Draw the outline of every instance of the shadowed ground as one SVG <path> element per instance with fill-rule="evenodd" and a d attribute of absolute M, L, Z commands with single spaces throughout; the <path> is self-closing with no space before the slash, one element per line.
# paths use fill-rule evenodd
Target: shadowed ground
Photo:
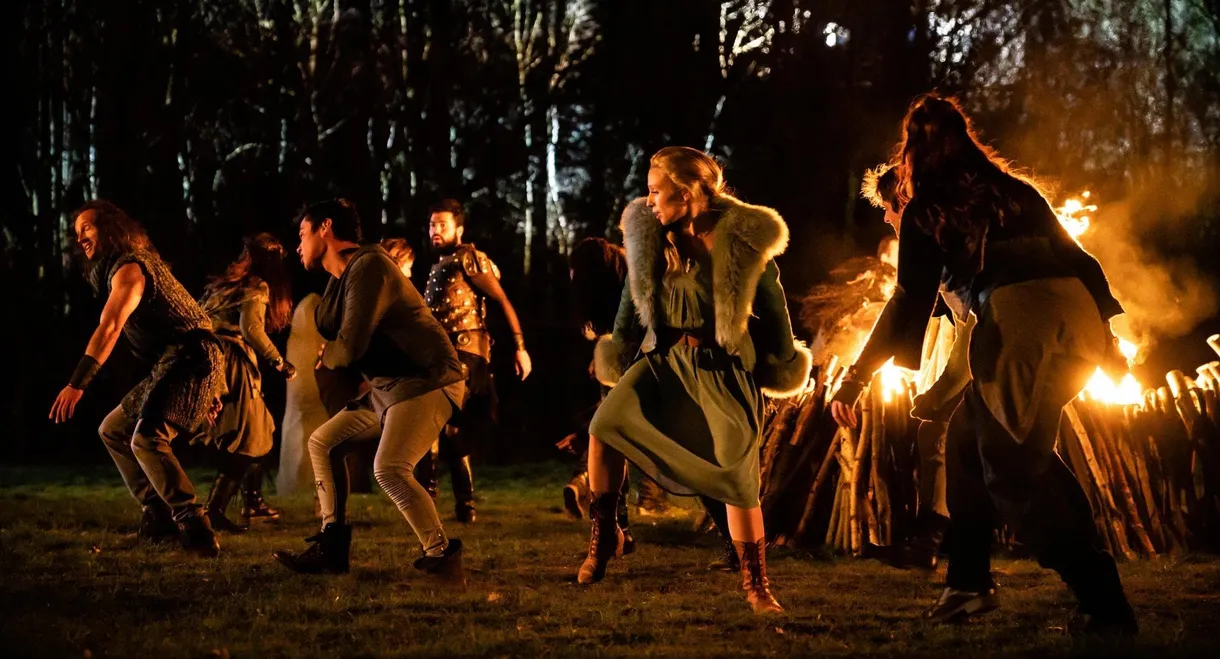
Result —
<path fill-rule="evenodd" d="M 558 507 L 565 469 L 549 466 L 479 470 L 480 522 L 472 528 L 450 527 L 466 544 L 470 587 L 460 593 L 414 573 L 409 564 L 418 553 L 414 536 L 388 500 L 377 494 L 353 498 L 353 573 L 340 577 L 303 577 L 292 574 L 269 558 L 275 547 L 304 548 L 302 538 L 314 532 L 312 497 L 272 498 L 285 512 L 285 521 L 236 537 L 222 537 L 222 557 L 213 561 L 191 558 L 174 548 L 134 547 L 138 511 L 111 469 L 0 469 L 0 656 L 227 657 L 661 655 L 939 656 L 970 657 L 991 654 L 1116 657 L 1215 656 L 1220 644 L 1220 558 L 1196 555 L 1121 565 L 1144 632 L 1136 641 L 1076 643 L 1065 633 L 1073 606 L 1057 578 L 1028 561 L 997 560 L 1005 608 L 976 622 L 935 628 L 918 621 L 919 612 L 938 594 L 942 575 L 903 573 L 866 561 L 771 552 L 771 572 L 777 596 L 790 613 L 768 621 L 751 616 L 732 576 L 703 570 L 715 556 L 716 540 L 690 531 L 695 510 L 689 502 L 662 516 L 636 517 L 637 553 L 613 564 L 604 583 L 582 588 L 573 579 L 587 540 L 587 525 L 566 520 Z M 452 500 L 445 491 L 440 504 L 444 518 L 452 520 Z M 211 482 L 206 472 L 192 472 L 196 483 Z"/>

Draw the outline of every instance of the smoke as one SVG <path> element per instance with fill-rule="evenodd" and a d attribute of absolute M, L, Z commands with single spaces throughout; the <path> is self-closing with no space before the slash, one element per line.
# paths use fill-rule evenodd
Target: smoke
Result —
<path fill-rule="evenodd" d="M 1114 331 L 1139 343 L 1143 355 L 1159 340 L 1175 338 L 1186 334 L 1217 312 L 1217 283 L 1201 270 L 1193 259 L 1187 256 L 1167 257 L 1166 253 L 1183 254 L 1191 252 L 1189 241 L 1198 240 L 1202 192 L 1183 191 L 1180 186 L 1145 185 L 1121 202 L 1108 203 L 1102 199 L 1090 230 L 1080 237 L 1081 245 L 1097 258 L 1105 271 L 1114 294 L 1127 312 L 1114 320 Z"/>

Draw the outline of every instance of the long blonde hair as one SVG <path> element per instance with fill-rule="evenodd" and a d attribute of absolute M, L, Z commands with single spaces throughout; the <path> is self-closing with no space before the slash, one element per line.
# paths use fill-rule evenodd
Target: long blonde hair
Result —
<path fill-rule="evenodd" d="M 650 158 L 650 165 L 666 174 L 678 188 L 688 193 L 691 197 L 692 206 L 700 202 L 706 209 L 714 198 L 730 193 L 724 178 L 723 169 L 716 160 L 706 153 L 693 148 L 680 146 L 670 146 L 661 149 Z M 667 272 L 676 272 L 683 266 L 671 233 L 667 233 L 664 250 Z"/>

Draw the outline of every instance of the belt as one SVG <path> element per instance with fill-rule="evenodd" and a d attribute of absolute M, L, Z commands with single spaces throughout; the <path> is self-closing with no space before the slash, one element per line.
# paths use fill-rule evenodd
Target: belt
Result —
<path fill-rule="evenodd" d="M 694 348 L 702 347 L 706 342 L 709 346 L 715 344 L 710 338 L 704 337 L 681 330 L 666 329 L 658 332 L 658 338 L 660 342 L 667 346 L 671 346 L 679 344 Z"/>

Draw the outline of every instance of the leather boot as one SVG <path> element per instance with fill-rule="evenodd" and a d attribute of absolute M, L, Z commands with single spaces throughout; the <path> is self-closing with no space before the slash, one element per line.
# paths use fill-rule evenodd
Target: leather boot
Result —
<path fill-rule="evenodd" d="M 465 585 L 465 574 L 462 560 L 463 546 L 461 540 L 456 538 L 450 538 L 441 556 L 422 556 L 413 563 L 415 568 L 428 574 L 437 576 L 447 582 Z"/>
<path fill-rule="evenodd" d="M 217 473 L 208 496 L 205 508 L 207 517 L 214 531 L 232 534 L 238 534 L 246 532 L 249 527 L 232 522 L 226 516 L 227 507 L 241 485 L 238 480 L 223 473 Z"/>
<path fill-rule="evenodd" d="M 1045 565 L 1056 567 L 1064 580 L 1076 595 L 1079 605 L 1078 615 L 1069 627 L 1069 631 L 1075 635 L 1120 636 L 1137 636 L 1139 629 L 1135 613 L 1127 598 L 1114 560 L 1108 553 L 1102 552 L 1077 551 L 1072 553 L 1075 560 L 1059 561 L 1053 559 L 1045 561 Z"/>
<path fill-rule="evenodd" d="M 741 565 L 737 551 L 729 533 L 727 512 L 727 508 L 724 503 L 705 496 L 699 496 L 700 502 L 722 540 L 722 555 L 708 565 L 708 570 L 736 573 L 741 571 Z"/>
<path fill-rule="evenodd" d="M 769 581 L 766 570 L 765 551 L 765 538 L 760 538 L 752 542 L 734 542 L 741 568 L 742 588 L 747 594 L 747 600 L 755 614 L 767 614 L 782 613 L 783 609 L 769 590 Z"/>
<path fill-rule="evenodd" d="M 644 476 L 638 483 L 637 504 L 639 512 L 647 514 L 651 513 L 656 514 L 664 513 L 669 507 L 667 493 L 654 481 Z"/>
<path fill-rule="evenodd" d="M 172 510 L 158 496 L 142 506 L 142 516 L 137 536 L 138 541 L 151 544 L 158 544 L 178 537 L 178 527 L 173 519 Z"/>
<path fill-rule="evenodd" d="M 622 555 L 623 550 L 624 536 L 617 522 L 616 515 L 620 494 L 616 493 L 595 494 L 590 507 L 591 525 L 591 536 L 587 555 L 578 572 L 578 582 L 582 584 L 593 584 L 603 579 L 609 562 L 612 558 Z"/>
<path fill-rule="evenodd" d="M 263 478 L 262 466 L 256 462 L 248 470 L 243 480 L 244 502 L 242 513 L 242 517 L 249 522 L 261 520 L 268 521 L 274 521 L 279 519 L 281 513 L 276 509 L 270 507 L 263 498 L 261 490 Z"/>
<path fill-rule="evenodd" d="M 616 520 L 623 535 L 623 541 L 622 556 L 634 553 L 635 541 L 629 526 L 629 520 L 626 494 L 620 494 L 617 507 L 616 516 Z M 624 479 L 624 490 L 627 486 L 627 481 Z"/>
<path fill-rule="evenodd" d="M 927 570 L 934 570 L 939 562 L 939 551 L 949 524 L 949 518 L 932 512 L 920 515 L 916 522 L 917 533 L 905 543 L 897 547 L 893 554 L 892 563 L 895 567 L 903 569 L 913 568 Z"/>
<path fill-rule="evenodd" d="M 178 522 L 180 544 L 186 550 L 208 558 L 218 557 L 220 546 L 206 514 L 197 513 Z"/>
<path fill-rule="evenodd" d="M 741 571 L 741 565 L 738 553 L 734 543 L 726 537 L 723 541 L 723 546 L 722 555 L 708 565 L 708 570 L 732 573 L 736 573 Z"/>
<path fill-rule="evenodd" d="M 414 471 L 416 480 L 422 485 L 434 502 L 438 499 L 438 480 L 436 467 L 439 456 L 439 442 L 434 442 L 430 450 L 421 458 Z"/>
<path fill-rule="evenodd" d="M 347 574 L 350 568 L 349 559 L 352 530 L 350 525 L 343 525 L 332 522 L 327 524 L 321 532 L 305 540 L 311 544 L 304 552 L 298 553 L 285 550 L 278 550 L 273 553 L 274 558 L 295 572 L 306 574 Z"/>
<path fill-rule="evenodd" d="M 450 460 L 450 468 L 455 501 L 455 512 L 457 520 L 462 523 L 470 524 L 476 522 L 476 512 L 474 499 L 472 470 L 469 456 L 465 456 Z"/>
<path fill-rule="evenodd" d="M 590 492 L 587 471 L 573 477 L 563 489 L 564 509 L 568 516 L 576 520 L 587 519 L 590 499 Z"/>

